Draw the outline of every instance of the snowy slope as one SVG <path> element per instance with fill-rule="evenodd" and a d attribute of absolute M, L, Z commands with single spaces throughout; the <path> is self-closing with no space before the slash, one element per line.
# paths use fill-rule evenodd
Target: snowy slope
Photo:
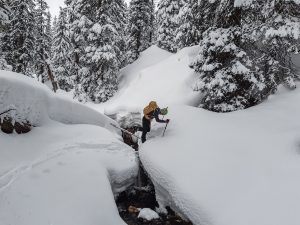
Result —
<path fill-rule="evenodd" d="M 186 216 L 195 224 L 230 225 L 296 225 L 300 223 L 300 179 L 300 157 L 299 153 L 300 133 L 300 122 L 298 118 L 300 111 L 299 103 L 300 97 L 300 89 L 292 92 L 280 93 L 265 103 L 247 110 L 228 114 L 218 114 L 186 106 L 170 107 L 171 122 L 165 138 L 155 138 L 143 145 L 140 151 L 140 158 L 155 184 L 158 197 L 162 204 L 169 205 Z"/>
<path fill-rule="evenodd" d="M 114 195 L 124 190 L 135 181 L 138 169 L 138 164 L 134 150 L 130 148 L 119 140 L 118 136 L 104 128 L 111 122 L 109 118 L 83 105 L 58 97 L 52 93 L 43 85 L 34 82 L 29 78 L 16 74 L 4 72 L 0 72 L 1 108 L 13 104 L 17 109 L 18 113 L 37 125 L 30 133 L 23 135 L 7 135 L 0 132 L 0 225 L 40 225 L 44 224 L 85 225 L 93 225 L 97 224 L 110 225 L 124 224 L 118 213 L 114 200 Z"/>
<path fill-rule="evenodd" d="M 270 97 L 268 101 L 258 106 L 242 111 L 226 114 L 218 114 L 188 106 L 200 97 L 190 89 L 193 78 L 193 74 L 188 65 L 198 48 L 194 47 L 185 49 L 178 53 L 167 57 L 156 64 L 149 66 L 127 74 L 130 78 L 128 83 L 123 85 L 118 95 L 102 107 L 111 111 L 123 108 L 136 108 L 140 111 L 150 100 L 157 100 L 160 106 L 169 105 L 171 122 L 164 138 L 160 137 L 163 130 L 163 125 L 153 123 L 150 139 L 141 147 L 140 156 L 144 166 L 154 182 L 159 201 L 163 205 L 171 205 L 175 210 L 191 220 L 194 224 L 227 225 L 298 225 L 300 221 L 300 180 L 300 162 L 299 153 L 300 123 L 298 118 L 300 114 L 300 108 L 298 103 L 300 99 L 300 90 L 287 91 L 282 88 L 278 94 Z M 155 58 L 161 53 L 157 52 L 151 58 Z"/>
<path fill-rule="evenodd" d="M 116 111 L 140 111 L 152 100 L 156 100 L 160 105 L 177 104 L 194 104 L 194 100 L 200 95 L 197 93 L 192 91 L 192 85 L 194 77 L 192 69 L 190 69 L 189 65 L 191 61 L 198 52 L 198 47 L 185 48 L 176 54 L 171 54 L 153 45 L 152 47 L 143 52 L 138 60 L 122 70 L 122 77 L 119 92 L 111 100 L 104 104 L 96 105 L 90 104 L 88 105 L 99 111 L 104 111 L 110 114 Z"/>

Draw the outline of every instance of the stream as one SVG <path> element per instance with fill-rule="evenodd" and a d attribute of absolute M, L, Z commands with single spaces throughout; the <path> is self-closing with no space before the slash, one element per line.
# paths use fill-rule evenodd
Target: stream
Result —
<path fill-rule="evenodd" d="M 170 207 L 166 207 L 165 213 L 158 213 L 159 217 L 158 219 L 154 219 L 150 221 L 140 218 L 138 219 L 139 211 L 146 208 L 154 211 L 158 211 L 157 209 L 159 206 L 156 198 L 154 185 L 144 169 L 141 161 L 138 162 L 140 163 L 139 170 L 139 174 L 137 178 L 136 184 L 132 186 L 128 189 L 117 196 L 116 201 L 119 213 L 122 219 L 129 225 L 141 225 L 145 224 L 158 225 L 192 225 L 192 223 L 183 219 L 173 211 Z M 132 138 L 127 133 L 123 132 L 122 136 L 125 143 L 130 146 L 138 152 L 139 147 L 136 138 Z M 121 127 L 131 133 L 135 133 L 138 129 L 137 123 L 132 123 L 131 122 L 132 126 L 124 126 L 118 121 Z M 122 121 L 127 120 L 123 116 Z M 132 115 L 127 118 L 132 119 Z"/>

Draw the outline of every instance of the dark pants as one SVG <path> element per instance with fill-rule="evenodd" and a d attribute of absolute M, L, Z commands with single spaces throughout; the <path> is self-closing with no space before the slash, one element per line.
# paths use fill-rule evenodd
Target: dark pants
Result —
<path fill-rule="evenodd" d="M 144 117 L 143 116 L 142 125 L 143 125 L 142 130 L 142 142 L 143 144 L 146 140 L 146 135 L 149 131 L 150 133 L 151 125 L 151 121 L 147 119 Z"/>

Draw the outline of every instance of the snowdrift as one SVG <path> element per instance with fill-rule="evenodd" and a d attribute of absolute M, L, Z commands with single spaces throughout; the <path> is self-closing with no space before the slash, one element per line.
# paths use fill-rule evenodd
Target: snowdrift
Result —
<path fill-rule="evenodd" d="M 0 225 L 40 225 L 44 224 L 87 225 L 103 224 L 108 225 L 125 225 L 120 217 L 113 197 L 134 183 L 138 170 L 138 162 L 134 150 L 120 141 L 118 136 L 106 129 L 115 129 L 108 125 L 113 121 L 100 113 L 81 104 L 58 96 L 53 93 L 44 85 L 22 75 L 10 72 L 0 71 L 0 107 L 1 111 L 13 106 L 17 109 L 16 118 L 26 119 L 36 126 L 30 133 L 22 135 L 13 134 L 9 135 L 0 132 Z"/>
<path fill-rule="evenodd" d="M 77 102 L 69 100 L 60 96 L 56 95 L 44 85 L 33 79 L 20 74 L 0 70 L 0 112 L 7 110 L 12 106 L 17 109 L 16 113 L 13 117 L 17 119 L 29 121 L 33 126 L 40 126 L 46 123 L 48 119 L 68 124 L 91 124 L 96 125 L 110 129 L 109 123 L 114 122 L 107 117 Z"/>
<path fill-rule="evenodd" d="M 300 140 L 300 108 L 298 103 L 300 99 L 300 90 L 286 91 L 282 88 L 280 92 L 261 105 L 242 111 L 226 114 L 218 114 L 187 106 L 180 106 L 170 107 L 171 122 L 165 137 L 152 139 L 142 145 L 140 152 L 141 161 L 154 182 L 159 201 L 163 205 L 170 205 L 195 224 L 228 225 L 298 225 L 300 221 L 300 179 L 300 150 L 299 146 Z"/>
<path fill-rule="evenodd" d="M 113 195 L 125 190 L 128 186 L 133 184 L 137 175 L 138 165 L 134 151 L 116 138 L 112 133 L 98 126 L 84 125 L 66 125 L 52 121 L 45 126 L 35 128 L 27 135 L 7 135 L 0 132 L 0 225 L 33 225 L 52 224 L 75 225 L 93 225 L 97 224 L 110 225 L 126 225 L 119 216 Z"/>
<path fill-rule="evenodd" d="M 169 106 L 171 122 L 164 138 L 161 138 L 163 125 L 153 123 L 152 130 L 148 137 L 148 141 L 140 147 L 140 157 L 145 168 L 150 175 L 155 185 L 158 199 L 162 205 L 169 205 L 175 210 L 189 219 L 195 224 L 224 225 L 300 225 L 300 179 L 300 159 L 299 155 L 300 127 L 300 108 L 298 103 L 300 99 L 300 88 L 293 91 L 287 91 L 283 88 L 274 96 L 261 105 L 242 111 L 226 114 L 219 114 L 188 106 L 196 105 L 201 95 L 192 91 L 192 86 L 194 75 L 192 70 L 188 66 L 193 57 L 198 51 L 197 47 L 186 48 L 176 54 L 166 55 L 163 50 L 153 47 L 144 53 L 137 62 L 124 69 L 124 80 L 117 95 L 108 103 L 94 107 L 99 110 L 116 111 L 133 109 L 142 112 L 142 108 L 151 100 L 157 100 L 160 106 Z M 157 58 L 161 59 L 155 63 L 148 62 Z"/>
<path fill-rule="evenodd" d="M 124 68 L 121 72 L 121 82 L 118 93 L 110 100 L 106 103 L 98 105 L 89 104 L 89 106 L 106 114 L 111 114 L 122 111 L 131 112 L 142 112 L 142 110 L 150 101 L 155 100 L 159 103 L 160 106 L 171 104 L 183 104 L 196 105 L 195 101 L 199 101 L 199 93 L 193 91 L 192 87 L 195 77 L 193 71 L 189 66 L 190 62 L 198 52 L 199 48 L 195 47 L 186 48 L 175 54 L 169 53 L 153 45 L 152 47 L 143 52 L 138 60 L 132 64 Z"/>

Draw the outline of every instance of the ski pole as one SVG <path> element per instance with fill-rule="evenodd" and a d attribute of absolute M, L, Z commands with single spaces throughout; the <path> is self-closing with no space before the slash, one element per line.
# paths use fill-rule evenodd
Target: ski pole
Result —
<path fill-rule="evenodd" d="M 169 123 L 170 122 L 168 122 L 165 127 L 162 137 L 164 137 L 165 133 L 166 130 Z"/>

